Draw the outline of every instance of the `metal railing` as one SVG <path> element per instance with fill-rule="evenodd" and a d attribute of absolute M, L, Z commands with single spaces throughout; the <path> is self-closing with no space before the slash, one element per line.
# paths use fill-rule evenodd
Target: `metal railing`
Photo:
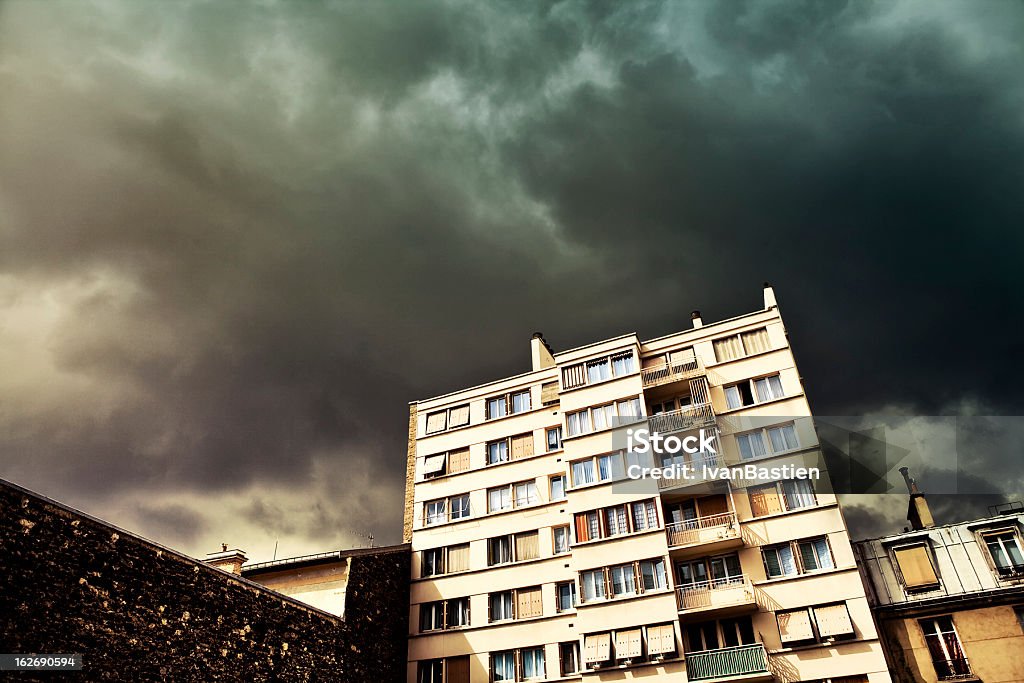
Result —
<path fill-rule="evenodd" d="M 734 511 L 723 513 L 667 524 L 666 531 L 669 547 L 689 545 L 716 541 L 727 538 L 738 537 L 739 533 L 736 514 Z"/>
<path fill-rule="evenodd" d="M 656 432 L 664 434 L 700 428 L 714 425 L 716 416 L 710 403 L 701 403 L 673 411 L 650 416 L 648 420 L 648 427 L 650 432 Z"/>
<path fill-rule="evenodd" d="M 754 602 L 753 584 L 743 575 L 735 575 L 730 577 L 707 580 L 679 586 L 676 590 L 678 607 L 680 611 L 686 610 L 736 606 Z"/>
<path fill-rule="evenodd" d="M 676 465 L 689 467 L 687 471 L 679 470 L 673 472 L 674 477 L 664 476 L 657 480 L 660 489 L 669 489 L 703 482 L 707 480 L 705 476 L 705 467 L 714 468 L 719 464 L 718 454 L 708 453 L 706 454 L 693 454 L 689 460 L 681 463 L 674 463 L 668 462 L 661 465 L 663 471 Z"/>
<path fill-rule="evenodd" d="M 691 379 L 705 374 L 705 369 L 699 358 L 688 358 L 680 361 L 648 367 L 641 370 L 641 377 L 644 388 L 649 388 L 677 381 Z"/>
<path fill-rule="evenodd" d="M 768 660 L 764 645 L 754 644 L 685 654 L 688 679 L 693 681 L 732 677 L 758 673 L 768 673 Z"/>

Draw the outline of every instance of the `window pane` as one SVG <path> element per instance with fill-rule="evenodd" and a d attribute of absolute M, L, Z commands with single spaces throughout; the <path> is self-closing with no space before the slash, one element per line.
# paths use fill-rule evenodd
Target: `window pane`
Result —
<path fill-rule="evenodd" d="M 576 462 L 572 464 L 573 485 L 578 486 L 595 482 L 593 461 L 590 459 Z"/>
<path fill-rule="evenodd" d="M 561 446 L 561 427 L 557 427 L 546 430 L 548 449 L 550 451 L 560 450 Z"/>
<path fill-rule="evenodd" d="M 507 405 L 505 396 L 502 396 L 488 399 L 487 406 L 488 418 L 492 419 L 506 416 L 506 409 Z"/>
<path fill-rule="evenodd" d="M 592 383 L 608 379 L 610 378 L 609 364 L 607 358 L 599 361 L 595 361 L 587 363 L 588 382 Z"/>
<path fill-rule="evenodd" d="M 742 406 L 742 401 L 738 387 L 734 385 L 732 386 L 726 387 L 725 392 L 727 403 L 727 407 L 730 409 L 735 409 Z"/>
<path fill-rule="evenodd" d="M 513 413 L 518 413 L 528 411 L 531 407 L 530 392 L 527 391 L 512 394 L 512 407 Z"/>

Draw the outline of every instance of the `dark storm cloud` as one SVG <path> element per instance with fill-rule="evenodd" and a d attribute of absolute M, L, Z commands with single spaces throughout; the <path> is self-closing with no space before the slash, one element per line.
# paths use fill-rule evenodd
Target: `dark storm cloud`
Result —
<path fill-rule="evenodd" d="M 1020 315 L 1022 145 L 1021 8 L 1012 4 L 672 3 L 496 3 L 66 4 L 9 2 L 0 6 L 0 298 L 9 326 L 0 330 L 0 451 L 4 475 L 59 497 L 132 516 L 131 498 L 157 494 L 203 513 L 197 531 L 246 523 L 264 533 L 349 542 L 371 528 L 382 541 L 398 540 L 407 401 L 524 369 L 529 333 L 542 328 L 558 349 L 635 329 L 647 337 L 679 329 L 697 307 L 711 320 L 750 310 L 762 279 L 775 282 L 816 411 L 837 414 L 896 405 L 933 412 L 976 400 L 997 414 L 1019 410 L 1018 338 L 997 331 Z M 970 318 L 994 323 L 985 340 L 959 332 Z M 194 542 L 168 528 L 168 542 Z"/>

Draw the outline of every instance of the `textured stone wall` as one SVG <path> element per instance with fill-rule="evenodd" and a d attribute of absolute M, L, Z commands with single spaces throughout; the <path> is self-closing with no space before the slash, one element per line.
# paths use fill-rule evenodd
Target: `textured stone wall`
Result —
<path fill-rule="evenodd" d="M 403 526 L 403 541 L 408 544 L 412 538 L 414 515 L 414 491 L 416 456 L 417 416 L 418 410 L 416 404 L 410 404 L 410 410 L 407 452 L 404 511 Z"/>
<path fill-rule="evenodd" d="M 85 669 L 76 680 L 119 681 L 308 681 L 397 682 L 405 679 L 410 555 L 406 545 L 353 557 L 344 620 L 322 613 L 254 584 L 118 529 L 0 480 L 0 651 L 15 653 L 83 653 Z M 52 680 L 54 674 L 13 674 L 15 680 Z"/>

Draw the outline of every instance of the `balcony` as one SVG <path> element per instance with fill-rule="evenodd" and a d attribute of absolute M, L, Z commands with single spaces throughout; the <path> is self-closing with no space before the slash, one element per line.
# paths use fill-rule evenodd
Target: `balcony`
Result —
<path fill-rule="evenodd" d="M 692 681 L 709 681 L 719 679 L 727 679 L 742 676 L 754 679 L 770 676 L 766 651 L 762 644 L 754 644 L 685 654 L 688 679 Z"/>
<path fill-rule="evenodd" d="M 676 589 L 679 612 L 702 612 L 716 610 L 739 611 L 743 608 L 756 607 L 753 585 L 744 575 L 715 579 L 680 586 Z"/>
<path fill-rule="evenodd" d="M 723 513 L 673 523 L 666 525 L 666 532 L 670 549 L 714 544 L 723 548 L 727 546 L 742 545 L 742 541 L 735 511 Z"/>
<path fill-rule="evenodd" d="M 691 357 L 675 360 L 673 362 L 645 368 L 641 370 L 642 386 L 646 389 L 695 378 L 703 375 L 707 372 L 699 358 Z"/>
<path fill-rule="evenodd" d="M 673 411 L 650 416 L 648 420 L 648 428 L 651 433 L 657 432 L 661 434 L 667 434 L 712 426 L 716 425 L 716 416 L 710 403 L 700 403 Z"/>

